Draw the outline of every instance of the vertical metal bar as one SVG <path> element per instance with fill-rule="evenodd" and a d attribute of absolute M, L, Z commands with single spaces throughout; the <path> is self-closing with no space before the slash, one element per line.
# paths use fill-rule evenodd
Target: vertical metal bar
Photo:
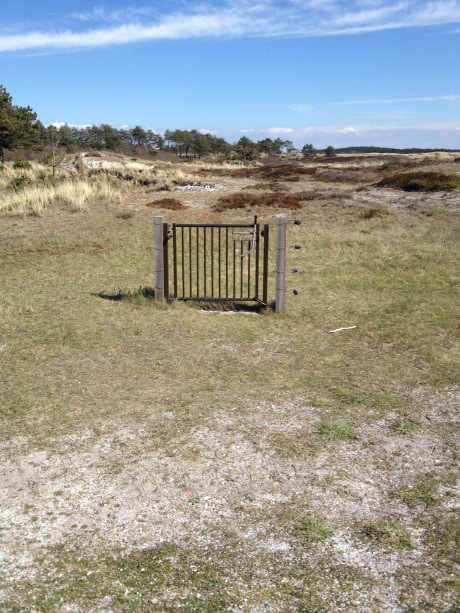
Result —
<path fill-rule="evenodd" d="M 226 280 L 226 291 L 225 296 L 228 300 L 228 291 L 229 287 L 228 278 L 228 232 L 229 230 L 227 226 L 226 229 L 226 233 L 225 254 Z"/>
<path fill-rule="evenodd" d="M 181 230 L 181 267 L 182 289 L 182 297 L 185 297 L 185 256 L 184 231 L 184 227 L 182 227 Z"/>
<path fill-rule="evenodd" d="M 262 299 L 264 304 L 268 304 L 268 271 L 269 249 L 269 225 L 265 223 L 263 233 L 264 242 L 263 257 L 263 287 L 262 292 L 263 296 Z"/>
<path fill-rule="evenodd" d="M 247 284 L 248 282 L 247 298 L 251 298 L 250 294 L 251 276 L 251 253 L 249 253 L 247 257 L 248 259 L 248 277 Z M 248 245 L 248 252 L 251 248 L 251 243 L 249 240 Z"/>
<path fill-rule="evenodd" d="M 235 298 L 236 296 L 236 243 L 234 239 L 232 239 L 233 250 L 232 248 L 233 256 L 232 268 L 233 276 L 233 288 L 232 297 Z"/>
<path fill-rule="evenodd" d="M 192 229 L 193 228 L 189 227 L 189 297 L 192 297 Z"/>
<path fill-rule="evenodd" d="M 243 259 L 241 256 L 244 252 L 244 241 L 242 240 L 241 239 L 240 244 L 240 298 L 243 298 Z"/>
<path fill-rule="evenodd" d="M 199 269 L 199 257 L 200 253 L 199 244 L 199 227 L 197 227 L 196 230 L 196 281 L 197 285 L 196 294 L 198 299 L 200 293 L 199 284 L 200 280 Z"/>
<path fill-rule="evenodd" d="M 206 249 L 206 225 L 203 230 L 203 239 L 204 243 L 203 254 L 204 254 L 203 261 L 203 268 L 204 288 L 204 297 L 207 297 L 207 267 L 206 258 L 207 254 Z"/>
<path fill-rule="evenodd" d="M 154 287 L 155 299 L 160 301 L 164 301 L 164 259 L 163 236 L 163 217 L 154 217 L 154 277 L 155 289 Z"/>
<path fill-rule="evenodd" d="M 218 296 L 220 300 L 221 296 L 221 229 L 219 226 L 218 231 L 218 276 Z"/>
<path fill-rule="evenodd" d="M 164 273 L 164 298 L 169 299 L 169 268 L 168 245 L 168 224 L 164 222 L 163 227 L 163 251 Z"/>
<path fill-rule="evenodd" d="M 214 296 L 214 227 L 211 227 L 211 298 L 215 297 Z"/>
<path fill-rule="evenodd" d="M 174 290 L 173 288 L 174 299 L 177 299 L 178 295 L 178 290 L 177 267 L 177 235 L 176 226 L 177 225 L 173 224 L 172 233 L 173 231 L 173 276 Z"/>
<path fill-rule="evenodd" d="M 260 240 L 259 233 L 259 224 L 256 224 L 255 229 L 256 233 L 255 254 L 255 299 L 258 300 L 259 298 L 259 244 Z"/>

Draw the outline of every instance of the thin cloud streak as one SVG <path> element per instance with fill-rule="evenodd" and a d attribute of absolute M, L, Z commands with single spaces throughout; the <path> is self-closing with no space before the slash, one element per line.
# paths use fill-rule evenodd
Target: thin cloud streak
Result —
<path fill-rule="evenodd" d="M 460 94 L 452 94 L 454 95 L 431 96 L 399 98 L 377 99 L 351 100 L 347 101 L 330 102 L 329 105 L 333 106 L 350 105 L 361 105 L 384 104 L 412 103 L 415 102 L 433 102 L 446 101 L 453 102 L 460 101 Z"/>
<path fill-rule="evenodd" d="M 378 0 L 371 6 L 363 0 L 348 2 L 344 0 L 334 0 L 327 2 L 297 2 L 293 0 L 268 0 L 255 4 L 239 0 L 231 0 L 218 7 L 214 4 L 193 3 L 189 13 L 179 12 L 167 14 L 150 23 L 136 21 L 135 11 L 127 7 L 125 13 L 126 23 L 120 23 L 120 13 L 113 14 L 111 23 L 105 27 L 92 27 L 85 31 L 75 30 L 26 31 L 0 34 L 0 52 L 10 52 L 37 49 L 95 48 L 110 45 L 119 45 L 158 40 L 205 38 L 274 37 L 303 36 L 308 37 L 352 34 L 401 28 L 429 26 L 460 23 L 460 4 L 455 0 L 439 0 L 435 2 L 415 0 L 388 3 Z M 81 24 L 90 23 L 89 15 L 73 15 Z M 96 11 L 94 17 L 106 21 L 108 16 Z"/>
<path fill-rule="evenodd" d="M 337 125 L 328 125 L 306 126 L 295 130 L 296 132 L 300 131 L 305 134 L 312 133 L 342 134 L 353 133 L 363 133 L 371 131 L 388 132 L 392 132 L 402 130 L 418 130 L 429 131 L 458 130 L 460 127 L 460 121 L 456 122 L 423 122 L 411 124 L 389 124 L 385 125 L 379 124 L 359 124 L 351 126 Z"/>
<path fill-rule="evenodd" d="M 369 124 L 341 125 L 340 124 L 300 126 L 296 126 L 280 128 L 251 128 L 241 129 L 239 133 L 248 134 L 253 134 L 256 138 L 267 135 L 272 136 L 276 134 L 287 134 L 296 139 L 300 139 L 307 136 L 349 136 L 364 137 L 369 134 L 395 134 L 399 132 L 405 132 L 438 133 L 449 131 L 451 132 L 460 131 L 460 122 L 421 122 L 414 124 Z"/>

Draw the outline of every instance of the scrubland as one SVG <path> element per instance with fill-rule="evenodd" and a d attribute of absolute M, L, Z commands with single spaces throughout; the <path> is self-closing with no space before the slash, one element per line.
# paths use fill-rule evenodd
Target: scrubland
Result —
<path fill-rule="evenodd" d="M 115 155 L 70 158 L 54 169 L 8 163 L 0 171 L 0 484 L 0 611 L 58 613 L 205 612 L 336 613 L 455 612 L 458 542 L 458 461 L 456 441 L 459 400 L 459 261 L 460 165 L 453 154 L 417 156 L 341 156 L 328 160 L 268 160 L 248 165 L 195 162 L 149 164 Z M 255 213 L 264 224 L 280 212 L 303 222 L 288 227 L 288 295 L 285 315 L 270 310 L 229 311 L 187 303 L 160 303 L 153 301 L 152 215 L 162 215 L 167 222 L 251 222 Z M 274 252 L 271 246 L 269 296 L 274 299 Z"/>

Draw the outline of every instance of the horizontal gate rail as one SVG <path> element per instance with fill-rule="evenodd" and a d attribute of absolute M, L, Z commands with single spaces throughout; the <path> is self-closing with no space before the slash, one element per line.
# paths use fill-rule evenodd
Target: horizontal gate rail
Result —
<path fill-rule="evenodd" d="M 172 242 L 173 286 L 173 299 L 184 300 L 217 301 L 255 301 L 267 305 L 268 232 L 268 224 L 261 233 L 256 217 L 253 224 L 196 224 L 174 223 L 171 227 Z M 260 264 L 260 240 L 263 236 L 263 260 Z M 262 295 L 259 294 L 262 285 Z"/>

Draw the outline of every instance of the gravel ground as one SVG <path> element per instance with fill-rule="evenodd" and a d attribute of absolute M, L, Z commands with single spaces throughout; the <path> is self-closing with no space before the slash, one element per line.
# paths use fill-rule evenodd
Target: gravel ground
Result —
<path fill-rule="evenodd" d="M 419 392 L 421 430 L 408 436 L 396 436 L 390 427 L 396 417 L 390 413 L 382 421 L 358 429 L 356 441 L 336 441 L 305 455 L 283 456 L 272 445 L 272 435 L 294 435 L 299 432 L 314 439 L 320 418 L 320 410 L 295 400 L 280 406 L 261 404 L 244 415 L 230 411 L 215 415 L 208 424 L 181 435 L 166 449 L 157 448 L 143 428 L 111 423 L 103 434 L 88 430 L 49 441 L 49 450 L 37 450 L 26 438 L 9 440 L 1 449 L 3 460 L 0 469 L 0 523 L 1 563 L 5 585 L 0 601 L 24 579 L 31 580 L 39 571 L 37 559 L 51 546 L 77 540 L 80 544 L 101 550 L 118 546 L 127 551 L 154 548 L 162 543 L 182 543 L 192 536 L 196 547 L 216 546 L 215 535 L 234 529 L 248 558 L 255 552 L 273 555 L 291 565 L 298 554 L 289 532 L 276 523 L 277 512 L 302 499 L 307 515 L 323 517 L 335 532 L 318 546 L 317 555 L 333 566 L 340 565 L 358 569 L 381 586 L 370 590 L 360 606 L 354 598 L 355 611 L 370 611 L 369 602 L 378 603 L 382 612 L 406 611 L 400 600 L 405 572 L 429 564 L 432 554 L 419 521 L 420 509 L 408 509 L 407 505 L 390 494 L 423 474 L 455 469 L 455 452 L 436 431 L 436 426 L 454 420 L 459 401 L 459 390 L 451 389 L 435 397 Z M 405 525 L 413 546 L 405 550 L 377 547 L 358 538 L 352 526 L 388 516 Z M 438 515 L 452 510 L 458 500 L 453 495 L 454 487 L 441 486 Z M 173 411 L 162 413 L 162 420 L 174 420 Z M 445 607 L 451 602 L 452 594 L 445 593 Z M 256 441 L 253 437 L 254 427 L 259 433 Z M 241 610 L 256 611 L 253 606 Z"/>

